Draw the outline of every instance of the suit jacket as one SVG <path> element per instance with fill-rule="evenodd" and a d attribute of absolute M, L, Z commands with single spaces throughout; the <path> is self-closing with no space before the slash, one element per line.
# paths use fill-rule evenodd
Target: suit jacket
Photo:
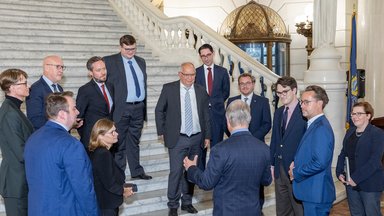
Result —
<path fill-rule="evenodd" d="M 384 153 L 384 132 L 380 129 L 376 127 L 369 123 L 364 132 L 357 142 L 355 153 L 355 171 L 351 175 L 352 180 L 356 183 L 358 188 L 366 192 L 379 192 L 384 190 L 384 168 L 381 162 L 382 157 Z M 347 142 L 350 136 L 354 135 L 357 127 L 351 127 L 347 132 L 344 138 L 343 143 L 343 147 L 338 157 L 336 172 L 337 178 L 339 175 L 344 173 L 344 168 L 345 158 L 347 155 L 347 150 L 349 143 Z"/>
<path fill-rule="evenodd" d="M 6 198 L 26 198 L 28 194 L 28 188 L 26 180 L 23 154 L 26 140 L 33 133 L 33 127 L 31 123 L 16 105 L 10 99 L 5 99 L 0 109 L 0 145 L 2 156 L 2 160 L 0 170 L 0 194 Z"/>
<path fill-rule="evenodd" d="M 76 100 L 76 104 L 77 108 L 80 112 L 78 116 L 79 118 L 83 118 L 83 126 L 77 129 L 81 138 L 80 141 L 85 145 L 83 146 L 88 146 L 90 138 L 90 134 L 94 125 L 99 119 L 106 118 L 112 120 L 112 114 L 113 106 L 111 112 L 110 111 L 108 106 L 104 98 L 103 94 L 98 85 L 94 80 L 90 80 L 89 82 L 79 88 Z M 112 98 L 113 98 L 113 87 L 108 83 L 106 83 L 107 88 Z"/>
<path fill-rule="evenodd" d="M 214 65 L 213 68 L 214 73 L 213 77 L 213 81 L 212 94 L 209 98 L 209 102 L 211 106 L 211 109 L 214 114 L 213 118 L 217 118 L 212 120 L 212 122 L 219 122 L 224 121 L 223 117 L 225 114 L 225 109 L 224 102 L 228 99 L 230 92 L 230 83 L 228 74 L 227 69 L 217 65 Z M 206 90 L 206 81 L 204 67 L 203 65 L 196 69 L 196 78 L 195 83 L 199 84 Z"/>
<path fill-rule="evenodd" d="M 164 135 L 165 146 L 169 148 L 173 148 L 175 146 L 180 135 L 181 121 L 180 89 L 180 81 L 175 81 L 164 85 L 155 109 L 155 116 L 157 131 L 157 135 Z M 203 139 L 210 139 L 210 123 L 208 103 L 208 95 L 205 90 L 205 89 L 198 85 L 194 85 L 200 126 Z"/>
<path fill-rule="evenodd" d="M 119 207 L 123 202 L 123 185 L 125 181 L 125 177 L 120 170 L 114 160 L 111 152 L 107 149 L 103 147 L 95 148 L 95 151 L 91 153 L 91 158 L 93 170 L 94 182 L 95 189 L 99 206 L 102 209 L 114 209 Z"/>
<path fill-rule="evenodd" d="M 273 123 L 272 136 L 270 144 L 271 154 L 272 166 L 275 166 L 274 172 L 275 178 L 279 178 L 280 172 L 279 165 L 280 167 L 280 160 L 288 177 L 288 173 L 289 167 L 294 158 L 298 146 L 306 130 L 307 125 L 307 121 L 302 115 L 301 109 L 299 104 L 297 104 L 292 114 L 285 131 L 284 135 L 282 135 L 281 126 L 282 119 L 285 106 L 282 106 L 275 111 L 274 116 Z M 277 158 L 282 155 L 282 159 Z"/>
<path fill-rule="evenodd" d="M 306 131 L 300 143 L 295 156 L 294 161 L 295 168 L 293 170 L 294 181 L 293 182 L 293 191 L 296 198 L 305 202 L 320 203 L 332 203 L 335 199 L 335 188 L 331 172 L 331 168 L 334 146 L 334 135 L 330 124 L 324 115 L 315 120 Z"/>
<path fill-rule="evenodd" d="M 93 184 L 92 168 L 88 156 L 81 143 L 69 134 L 68 131 L 58 124 L 52 121 L 48 121 L 45 125 L 31 135 L 26 144 L 24 155 L 27 180 L 29 188 L 28 201 L 28 216 L 43 215 L 57 215 L 59 211 L 61 215 L 99 215 L 96 197 Z"/>
<path fill-rule="evenodd" d="M 213 194 L 214 206 L 213 211 L 213 215 L 222 216 L 238 215 L 247 216 L 261 215 L 261 209 L 259 199 L 259 193 L 260 185 L 268 186 L 272 181 L 270 169 L 270 154 L 269 147 L 264 143 L 254 137 L 247 131 L 242 131 L 234 134 L 227 139 L 219 143 L 211 149 L 210 156 L 206 170 L 204 172 L 195 166 L 191 166 L 188 170 L 188 179 L 197 184 L 201 189 L 208 190 L 214 189 Z"/>
<path fill-rule="evenodd" d="M 116 91 L 114 94 L 113 98 L 115 109 L 114 107 L 113 118 L 114 122 L 118 123 L 122 116 L 125 107 L 127 96 L 127 84 L 125 71 L 124 66 L 122 59 L 121 52 L 113 55 L 107 56 L 104 57 L 106 67 L 108 72 L 107 77 L 108 75 L 107 82 L 111 83 Z M 144 80 L 145 97 L 144 101 L 145 105 L 144 108 L 144 112 L 145 120 L 147 120 L 147 113 L 146 109 L 147 105 L 146 101 L 147 95 L 147 84 L 146 61 L 140 57 L 135 55 L 134 57 L 142 72 L 143 72 Z"/>
<path fill-rule="evenodd" d="M 48 120 L 46 115 L 45 104 L 45 100 L 48 95 L 48 94 L 52 93 L 52 91 L 49 85 L 44 81 L 43 77 L 42 77 L 34 83 L 32 85 L 30 89 L 30 93 L 26 100 L 26 106 L 27 116 L 28 118 L 31 122 L 34 127 L 35 131 L 36 130 L 43 126 L 47 121 Z M 59 85 L 58 84 L 58 88 L 61 93 L 64 89 Z"/>
<path fill-rule="evenodd" d="M 264 142 L 266 134 L 270 131 L 271 127 L 271 115 L 270 111 L 269 102 L 267 98 L 262 97 L 255 94 L 253 94 L 250 106 L 251 116 L 251 121 L 249 125 L 249 130 L 252 134 L 254 136 L 260 140 Z M 228 99 L 227 106 L 233 101 L 237 99 L 241 99 L 241 95 L 239 95 Z"/>

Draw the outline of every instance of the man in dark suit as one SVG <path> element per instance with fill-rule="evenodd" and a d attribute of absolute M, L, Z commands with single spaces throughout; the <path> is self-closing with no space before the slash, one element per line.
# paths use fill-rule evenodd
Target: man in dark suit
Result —
<path fill-rule="evenodd" d="M 272 164 L 271 170 L 275 181 L 276 207 L 276 215 L 279 216 L 288 215 L 303 216 L 303 208 L 302 203 L 293 196 L 292 185 L 288 173 L 289 167 L 294 158 L 298 146 L 306 130 L 307 124 L 306 120 L 302 115 L 301 109 L 296 95 L 297 93 L 297 83 L 294 78 L 285 76 L 278 79 L 276 85 L 276 93 L 282 105 L 274 113 L 272 136 L 270 145 Z"/>
<path fill-rule="evenodd" d="M 44 58 L 43 63 L 43 74 L 40 79 L 33 83 L 30 89 L 30 94 L 26 101 L 26 111 L 28 119 L 32 122 L 35 130 L 39 129 L 41 127 L 46 123 L 47 119 L 45 112 L 45 100 L 48 94 L 55 92 L 62 92 L 63 88 L 57 83 L 61 81 L 65 67 L 60 56 L 52 55 Z"/>
<path fill-rule="evenodd" d="M 259 96 L 254 93 L 255 81 L 256 81 L 254 76 L 248 73 L 244 73 L 239 76 L 238 81 L 239 89 L 241 94 L 237 96 L 228 99 L 227 106 L 233 101 L 239 99 L 245 102 L 250 106 L 250 110 L 252 118 L 249 126 L 249 130 L 253 136 L 264 142 L 264 138 L 271 128 L 271 115 L 270 111 L 269 102 L 267 98 Z"/>
<path fill-rule="evenodd" d="M 303 202 L 304 211 L 304 215 L 329 215 L 332 204 L 336 197 L 334 183 L 331 172 L 331 167 L 334 148 L 334 136 L 331 125 L 324 115 L 323 110 L 329 100 L 325 90 L 319 86 L 313 85 L 306 88 L 301 97 L 301 105 L 303 116 L 308 119 L 306 132 L 302 138 L 293 161 L 290 166 L 289 174 L 290 178 L 293 182 L 293 190 L 295 197 Z"/>
<path fill-rule="evenodd" d="M 170 216 L 176 216 L 180 198 L 182 202 L 181 209 L 193 214 L 198 212 L 192 205 L 192 200 L 194 185 L 187 181 L 184 171 L 183 164 L 184 156 L 192 157 L 199 154 L 203 145 L 205 146 L 209 145 L 210 139 L 210 124 L 208 102 L 208 96 L 204 88 L 194 84 L 196 73 L 193 63 L 182 63 L 180 72 L 178 73 L 180 80 L 166 84 L 163 87 L 160 97 L 156 106 L 155 113 L 157 132 L 161 139 L 164 139 L 165 145 L 168 148 L 170 160 L 170 172 L 168 182 L 168 191 L 167 195 L 169 200 L 168 204 Z"/>
<path fill-rule="evenodd" d="M 251 118 L 249 106 L 244 102 L 240 100 L 236 100 L 228 106 L 226 114 L 227 120 L 227 126 L 232 135 L 226 140 L 221 142 L 211 149 L 209 162 L 205 171 L 200 170 L 196 165 L 197 159 L 196 155 L 193 161 L 185 157 L 184 162 L 184 166 L 188 174 L 188 179 L 195 183 L 201 188 L 205 190 L 209 190 L 214 189 L 213 196 L 214 207 L 213 212 L 213 216 L 227 216 L 231 215 L 252 216 L 256 216 L 261 215 L 261 208 L 259 200 L 259 189 L 260 185 L 268 186 L 272 181 L 270 169 L 270 154 L 269 147 L 264 143 L 252 136 L 248 129 Z"/>
<path fill-rule="evenodd" d="M 225 108 L 224 103 L 229 96 L 230 92 L 230 85 L 229 76 L 226 68 L 214 64 L 214 57 L 215 53 L 211 45 L 207 44 L 203 44 L 199 49 L 199 54 L 202 61 L 204 64 L 196 69 L 196 83 L 200 85 L 205 88 L 209 96 L 209 103 L 210 111 L 209 111 L 211 122 L 211 139 L 210 146 L 211 148 L 217 143 L 223 140 L 223 138 L 225 127 Z M 204 148 L 200 157 L 199 167 L 203 169 L 205 168 L 206 160 L 206 148 Z"/>
<path fill-rule="evenodd" d="M 0 170 L 0 194 L 4 199 L 5 210 L 7 215 L 27 216 L 28 211 L 27 209 L 28 205 L 28 188 L 25 175 L 24 158 L 23 156 L 25 143 L 34 130 L 32 125 L 20 108 L 24 100 L 29 94 L 29 87 L 27 83 L 27 73 L 18 69 L 8 69 L 0 74 L 0 86 L 5 94 L 5 99 L 2 104 L 0 110 L 0 147 L 2 156 L 2 160 Z"/>
<path fill-rule="evenodd" d="M 232 101 L 239 99 L 247 103 L 250 107 L 251 121 L 248 128 L 252 135 L 258 139 L 264 142 L 265 135 L 270 131 L 271 127 L 271 115 L 270 111 L 269 102 L 267 98 L 259 96 L 254 93 L 255 81 L 255 77 L 249 73 L 244 73 L 239 76 L 238 81 L 239 89 L 241 94 L 237 96 L 228 99 L 227 107 Z M 264 202 L 264 188 L 261 184 L 260 191 L 260 205 L 262 209 Z M 230 135 L 227 130 L 227 135 L 230 136 Z"/>
<path fill-rule="evenodd" d="M 89 74 L 93 78 L 89 82 L 79 88 L 78 93 L 76 100 L 77 108 L 80 113 L 78 117 L 83 119 L 83 124 L 78 130 L 80 136 L 80 140 L 88 152 L 88 146 L 91 132 L 92 128 L 96 121 L 103 118 L 107 118 L 112 120 L 112 116 L 113 100 L 112 101 L 113 90 L 112 86 L 108 83 L 105 82 L 107 77 L 107 73 L 106 68 L 104 61 L 101 57 L 95 56 L 89 59 L 86 64 Z"/>
<path fill-rule="evenodd" d="M 127 160 L 132 178 L 138 178 L 148 180 L 153 178 L 146 174 L 143 168 L 140 164 L 140 153 L 139 144 L 144 122 L 146 118 L 147 75 L 146 70 L 146 63 L 144 59 L 136 55 L 135 56 L 137 47 L 135 38 L 130 35 L 125 35 L 120 38 L 120 53 L 104 57 L 105 62 L 108 73 L 107 82 L 111 83 L 116 91 L 113 97 L 114 106 L 113 119 L 115 123 L 119 134 L 118 141 L 117 151 L 115 155 L 115 160 L 120 168 L 125 171 Z"/>
<path fill-rule="evenodd" d="M 25 150 L 24 154 L 26 175 L 29 188 L 28 199 L 28 216 L 47 215 L 80 215 L 90 215 L 97 216 L 99 213 L 93 182 L 92 167 L 89 159 L 81 143 L 75 138 L 71 136 L 68 132 L 75 123 L 79 113 L 76 107 L 72 92 L 52 93 L 46 98 L 46 112 L 49 119 L 44 126 L 31 135 L 25 145 Z"/>

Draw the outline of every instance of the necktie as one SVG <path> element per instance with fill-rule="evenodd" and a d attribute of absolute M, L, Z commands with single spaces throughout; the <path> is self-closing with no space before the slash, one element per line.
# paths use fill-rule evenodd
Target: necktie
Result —
<path fill-rule="evenodd" d="M 103 83 L 101 86 L 103 95 L 108 107 L 108 110 L 110 110 L 110 106 L 108 97 L 105 90 L 105 86 Z"/>
<path fill-rule="evenodd" d="M 288 113 L 288 111 L 289 107 L 286 107 L 283 113 L 282 123 L 281 125 L 282 135 L 284 135 L 287 123 Z"/>
<path fill-rule="evenodd" d="M 212 76 L 212 72 L 211 67 L 206 68 L 208 69 L 207 81 L 208 83 L 208 93 L 210 97 L 212 93 L 213 81 Z"/>
<path fill-rule="evenodd" d="M 247 103 L 248 99 L 246 96 L 244 99 L 245 104 L 246 103 L 249 104 Z"/>
<path fill-rule="evenodd" d="M 185 100 L 185 131 L 186 135 L 190 136 L 192 134 L 193 130 L 193 124 L 192 113 L 191 102 L 190 98 L 189 89 L 186 89 L 186 92 L 184 100 Z"/>
<path fill-rule="evenodd" d="M 53 87 L 53 92 L 59 92 L 57 87 L 56 84 L 52 84 L 51 86 Z"/>
<path fill-rule="evenodd" d="M 130 69 L 131 70 L 135 85 L 136 95 L 138 97 L 140 97 L 141 94 L 140 87 L 138 80 L 137 75 L 134 68 L 132 64 L 132 61 L 129 60 L 128 62 Z"/>

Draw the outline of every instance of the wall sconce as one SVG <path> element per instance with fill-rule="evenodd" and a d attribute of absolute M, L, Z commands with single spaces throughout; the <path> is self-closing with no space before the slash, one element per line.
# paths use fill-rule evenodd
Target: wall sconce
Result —
<path fill-rule="evenodd" d="M 310 56 L 312 52 L 314 49 L 312 46 L 312 21 L 309 21 L 307 16 L 307 20 L 304 22 L 300 22 L 295 25 L 297 27 L 296 32 L 306 37 L 307 39 L 307 43 L 306 48 L 307 52 L 307 56 Z M 310 62 L 308 58 L 307 60 L 307 69 L 309 68 L 310 64 Z"/>

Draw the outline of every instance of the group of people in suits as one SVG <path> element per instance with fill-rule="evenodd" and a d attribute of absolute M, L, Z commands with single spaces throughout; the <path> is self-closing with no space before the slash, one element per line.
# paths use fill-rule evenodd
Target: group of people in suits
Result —
<path fill-rule="evenodd" d="M 178 72 L 179 80 L 164 85 L 155 110 L 157 133 L 169 150 L 170 168 L 167 194 L 168 198 L 169 216 L 177 215 L 181 199 L 181 210 L 194 214 L 199 212 L 192 204 L 195 183 L 204 190 L 214 189 L 214 215 L 261 215 L 264 196 L 263 187 L 275 180 L 276 206 L 276 215 L 328 215 L 336 196 L 331 173 L 331 165 L 334 146 L 334 137 L 332 129 L 323 111 L 329 100 L 326 91 L 318 86 L 308 86 L 302 93 L 300 103 L 297 97 L 297 81 L 289 76 L 277 79 L 276 92 L 282 106 L 275 111 L 272 125 L 268 99 L 254 94 L 256 78 L 248 73 L 241 74 L 238 79 L 240 95 L 229 98 L 230 82 L 227 70 L 213 62 L 215 54 L 212 45 L 204 44 L 198 49 L 203 65 L 197 68 L 190 62 L 182 63 Z M 124 187 L 127 160 L 132 179 L 150 180 L 139 160 L 140 153 L 139 144 L 143 125 L 146 120 L 147 77 L 145 60 L 136 55 L 136 40 L 131 34 L 120 37 L 120 52 L 103 58 L 96 56 L 89 59 L 86 65 L 91 81 L 80 87 L 75 103 L 73 93 L 64 91 L 60 84 L 65 67 L 60 56 L 46 56 L 43 61 L 43 76 L 29 88 L 27 72 L 17 69 L 9 69 L 0 74 L 0 86 L 6 96 L 0 110 L 0 143 L 3 159 L 0 169 L 0 193 L 3 197 L 8 215 L 50 215 L 57 211 L 70 215 L 118 215 L 118 209 L 125 197 L 132 196 L 132 187 Z M 384 188 L 384 172 L 381 160 L 383 156 L 383 132 L 370 124 L 373 114 L 373 108 L 366 102 L 356 103 L 351 114 L 354 127 L 347 131 L 337 165 L 336 175 L 346 186 L 351 215 L 380 215 L 380 195 Z M 270 149 L 265 143 L 265 137 L 273 125 Z M 81 143 L 67 132 L 77 128 Z M 26 100 L 27 116 L 21 112 L 20 105 Z M 210 147 L 210 161 L 206 163 L 206 151 Z M 347 173 L 344 168 L 347 156 L 350 167 Z M 229 138 L 223 141 L 225 132 Z"/>

